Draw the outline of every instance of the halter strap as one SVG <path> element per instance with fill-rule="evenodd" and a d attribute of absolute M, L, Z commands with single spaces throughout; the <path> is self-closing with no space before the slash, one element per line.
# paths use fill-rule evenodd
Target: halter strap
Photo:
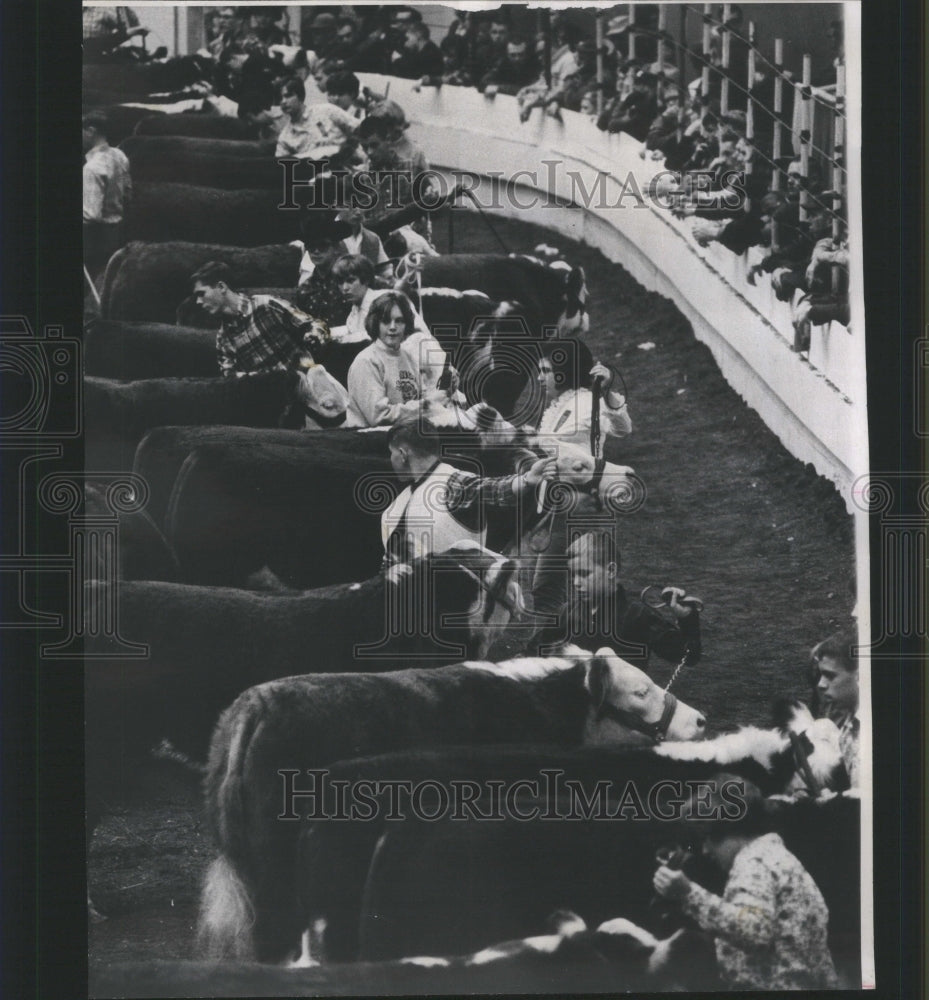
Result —
<path fill-rule="evenodd" d="M 678 702 L 675 696 L 669 691 L 665 691 L 663 712 L 658 721 L 651 723 L 645 722 L 640 716 L 606 703 L 602 705 L 597 714 L 597 719 L 605 717 L 617 722 L 648 737 L 656 744 L 662 743 L 667 737 L 668 729 L 677 707 Z"/>

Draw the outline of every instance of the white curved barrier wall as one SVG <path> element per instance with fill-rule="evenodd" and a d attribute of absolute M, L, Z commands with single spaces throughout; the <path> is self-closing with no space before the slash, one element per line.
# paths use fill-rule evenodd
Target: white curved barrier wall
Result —
<path fill-rule="evenodd" d="M 486 211 L 535 222 L 600 249 L 610 259 L 625 266 L 644 286 L 671 298 L 689 320 L 698 339 L 708 345 L 728 382 L 762 417 L 790 452 L 836 484 L 850 508 L 852 483 L 867 472 L 867 424 L 863 374 L 864 354 L 861 329 L 854 335 L 838 324 L 813 329 L 809 361 L 794 354 L 790 306 L 776 300 L 766 275 L 753 287 L 746 280 L 747 261 L 713 242 L 704 250 L 691 238 L 687 225 L 647 198 L 649 181 L 664 168 L 639 156 L 640 144 L 627 135 L 606 135 L 581 116 L 567 111 L 560 122 L 535 111 L 528 124 L 519 124 L 514 98 L 500 95 L 491 100 L 469 88 L 448 87 L 413 90 L 412 81 L 389 78 L 390 96 L 402 105 L 411 123 L 409 137 L 423 148 L 433 167 L 442 172 L 461 171 L 475 174 L 475 192 Z M 373 90 L 384 93 L 388 79 L 370 76 L 364 80 Z"/>

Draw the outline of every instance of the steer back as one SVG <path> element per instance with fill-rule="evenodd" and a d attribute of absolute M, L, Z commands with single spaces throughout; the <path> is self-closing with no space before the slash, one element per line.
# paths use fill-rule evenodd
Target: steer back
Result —
<path fill-rule="evenodd" d="M 478 254 L 450 254 L 423 258 L 422 284 L 427 287 L 467 290 L 474 289 L 497 301 L 516 301 L 521 303 L 527 318 L 538 316 L 545 326 L 561 326 L 567 318 L 577 325 L 586 300 L 586 289 L 582 270 L 565 264 L 547 264 L 535 258 L 520 255 Z"/>
<path fill-rule="evenodd" d="M 246 248 L 213 244 L 176 242 L 148 243 L 133 241 L 115 253 L 107 264 L 101 298 L 101 318 L 174 323 L 178 306 L 191 292 L 191 276 L 208 261 L 225 262 L 231 269 L 230 283 L 234 288 L 295 287 L 297 282 L 300 252 L 296 247 L 275 245 Z"/>
<path fill-rule="evenodd" d="M 87 443 L 86 463 L 88 467 L 108 471 L 130 469 L 136 447 L 145 433 L 154 427 L 173 424 L 225 424 L 236 423 L 247 426 L 275 427 L 294 393 L 298 377 L 292 372 L 274 371 L 234 379 L 214 378 L 149 379 L 130 382 L 120 382 L 88 376 L 84 380 L 85 428 Z"/>
<path fill-rule="evenodd" d="M 294 211 L 279 210 L 280 192 L 270 189 L 225 190 L 221 188 L 171 182 L 140 181 L 133 185 L 133 196 L 126 218 L 127 239 L 151 241 L 192 240 L 232 246 L 249 247 L 288 243 L 300 236 L 299 218 Z"/>
<path fill-rule="evenodd" d="M 93 319 L 84 325 L 84 369 L 86 374 L 110 379 L 129 380 L 174 377 L 210 377 L 218 374 L 215 332 L 196 328 L 159 323 L 127 322 Z"/>
<path fill-rule="evenodd" d="M 208 139 L 237 140 L 259 140 L 258 126 L 244 119 L 232 118 L 217 114 L 193 113 L 179 113 L 167 115 L 155 115 L 149 114 L 138 121 L 134 131 L 135 135 L 158 136 L 187 136 Z"/>
<path fill-rule="evenodd" d="M 356 501 L 356 488 L 365 471 L 388 474 L 389 460 L 384 456 L 344 454 L 308 437 L 300 446 L 266 443 L 197 445 L 188 455 L 178 473 L 165 513 L 165 533 L 177 552 L 186 583 L 242 586 L 250 574 L 267 566 L 288 586 L 303 588 L 367 578 L 376 572 L 383 558 L 378 510 Z"/>
<path fill-rule="evenodd" d="M 359 476 L 370 467 L 369 459 L 378 465 L 387 458 L 386 434 L 374 432 L 362 434 L 342 428 L 314 431 L 243 427 L 230 425 L 212 426 L 171 426 L 154 428 L 143 437 L 136 450 L 133 471 L 144 478 L 149 488 L 148 510 L 159 525 L 163 523 L 171 492 L 185 459 L 198 446 L 211 444 L 234 445 L 259 449 L 264 445 L 282 445 L 305 449 L 308 454 L 358 456 Z"/>

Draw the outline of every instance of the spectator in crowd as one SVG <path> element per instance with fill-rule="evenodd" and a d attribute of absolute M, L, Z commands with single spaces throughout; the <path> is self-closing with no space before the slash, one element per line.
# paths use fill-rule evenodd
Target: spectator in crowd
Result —
<path fill-rule="evenodd" d="M 349 404 L 347 427 L 376 427 L 394 423 L 404 414 L 413 414 L 419 409 L 419 400 L 435 386 L 424 384 L 421 372 L 424 355 L 434 365 L 445 353 L 429 334 L 416 334 L 416 319 L 410 300 L 401 292 L 389 291 L 375 299 L 370 306 L 366 320 L 366 330 L 373 343 L 357 356 L 348 373 Z"/>
<path fill-rule="evenodd" d="M 358 56 L 358 50 L 361 43 L 360 26 L 356 18 L 346 15 L 337 18 L 335 39 L 330 52 L 331 56 L 340 60 L 347 70 L 354 71 L 360 68 Z"/>
<path fill-rule="evenodd" d="M 839 632 L 820 642 L 810 653 L 816 680 L 816 693 L 819 712 L 836 723 L 840 732 L 840 748 L 852 788 L 857 788 L 859 784 L 859 743 L 860 733 L 858 669 L 858 661 L 855 636 L 850 632 Z"/>
<path fill-rule="evenodd" d="M 295 303 L 303 311 L 314 318 L 323 320 L 332 328 L 344 325 L 350 308 L 345 301 L 338 283 L 331 272 L 336 259 L 345 253 L 346 248 L 343 240 L 352 234 L 351 225 L 338 219 L 335 212 L 314 210 L 301 224 L 304 252 L 300 267 Z"/>
<path fill-rule="evenodd" d="M 85 157 L 82 175 L 83 197 L 83 232 L 84 258 L 88 271 L 93 278 L 104 268 L 110 257 L 124 242 L 124 217 L 132 192 L 129 161 L 121 150 L 110 147 L 107 137 L 107 120 L 104 113 L 97 111 L 85 115 L 82 120 L 82 138 Z"/>
<path fill-rule="evenodd" d="M 386 565 L 411 562 L 432 552 L 440 553 L 463 541 L 483 545 L 485 540 L 483 511 L 487 507 L 515 507 L 521 496 L 554 474 L 554 461 L 547 458 L 538 459 L 521 473 L 485 479 L 442 462 L 442 440 L 439 431 L 413 409 L 397 419 L 388 434 L 388 445 L 393 469 L 409 483 L 382 515 L 381 526 Z"/>
<path fill-rule="evenodd" d="M 459 86 L 471 86 L 473 79 L 468 67 L 467 44 L 466 40 L 459 35 L 449 34 L 442 41 L 439 46 L 443 60 L 443 71 L 441 81 L 444 84 Z"/>
<path fill-rule="evenodd" d="M 342 240 L 348 254 L 363 256 L 370 261 L 377 281 L 391 282 L 393 278 L 393 265 L 379 236 L 364 226 L 365 212 L 357 206 L 349 206 L 339 211 L 338 219 L 351 225 L 351 233 Z"/>
<path fill-rule="evenodd" d="M 627 14 L 612 18 L 606 26 L 605 37 L 615 53 L 628 52 L 630 31 L 635 35 L 636 57 L 645 64 L 653 62 L 657 57 L 657 34 L 659 14 L 658 4 L 636 4 L 634 25 Z"/>
<path fill-rule="evenodd" d="M 310 42 L 311 48 L 317 59 L 322 60 L 332 57 L 336 52 L 338 33 L 338 23 L 336 17 L 328 12 L 322 12 L 315 15 L 310 26 Z"/>
<path fill-rule="evenodd" d="M 149 33 L 149 29 L 141 26 L 138 17 L 130 7 L 124 6 L 107 7 L 85 6 L 82 11 L 83 57 L 86 62 L 94 62 L 106 59 L 114 54 L 116 50 L 135 37 L 145 38 Z"/>
<path fill-rule="evenodd" d="M 544 409 L 536 432 L 544 443 L 572 442 L 589 451 L 593 405 L 592 387 L 596 383 L 600 390 L 599 411 L 603 436 L 621 438 L 632 432 L 632 426 L 625 397 L 615 388 L 613 371 L 600 363 L 595 363 L 585 343 L 574 340 L 558 340 L 546 345 L 539 363 L 539 383 L 542 390 Z"/>
<path fill-rule="evenodd" d="M 579 110 L 580 114 L 595 123 L 598 117 L 597 104 L 597 96 L 598 92 L 595 90 L 585 91 L 582 97 Z"/>
<path fill-rule="evenodd" d="M 680 168 L 683 138 L 678 135 L 683 130 L 684 112 L 681 103 L 680 92 L 676 86 L 663 88 L 664 110 L 652 121 L 645 139 L 644 151 L 653 151 L 664 155 L 666 167 L 671 170 Z"/>
<path fill-rule="evenodd" d="M 509 24 L 502 12 L 498 12 L 490 17 L 486 38 L 475 43 L 470 69 L 472 77 L 478 81 L 483 80 L 490 71 L 505 59 L 510 33 Z"/>
<path fill-rule="evenodd" d="M 579 111 L 583 94 L 590 89 L 596 89 L 597 85 L 596 46 L 592 41 L 585 39 L 579 42 L 575 51 L 577 69 L 565 78 L 561 91 L 556 93 L 555 99 L 561 107 L 573 111 Z"/>
<path fill-rule="evenodd" d="M 579 70 L 575 51 L 581 39 L 580 29 L 571 22 L 560 19 L 552 26 L 555 33 L 555 46 L 552 53 L 550 66 L 551 84 L 547 83 L 543 73 L 536 82 L 518 92 L 517 97 L 521 122 L 527 120 L 534 107 L 545 107 L 548 113 L 555 115 L 559 112 L 560 100 L 566 79 Z M 539 39 L 537 52 L 544 51 L 545 41 L 544 36 Z"/>
<path fill-rule="evenodd" d="M 263 122 L 273 105 L 276 93 L 275 82 L 278 72 L 278 68 L 274 60 L 262 51 L 254 51 L 250 54 L 241 56 L 242 61 L 233 95 L 238 104 L 237 117 L 248 118 Z"/>
<path fill-rule="evenodd" d="M 307 106 L 305 86 L 300 79 L 292 79 L 283 85 L 281 96 L 281 109 L 289 119 L 279 134 L 275 156 L 280 157 L 297 157 L 316 160 L 329 159 L 348 160 L 357 147 L 355 136 L 358 121 L 344 109 L 343 105 L 349 105 L 358 92 L 358 80 L 353 74 L 343 74 L 338 86 L 344 93 L 331 93 L 328 103 Z"/>
<path fill-rule="evenodd" d="M 246 52 L 258 51 L 267 55 L 270 46 L 287 44 L 290 39 L 278 23 L 284 15 L 284 9 L 277 6 L 262 6 L 246 8 L 246 23 L 241 35 L 240 48 Z"/>
<path fill-rule="evenodd" d="M 654 888 L 661 897 L 678 902 L 683 913 L 715 938 L 717 961 L 724 985 L 735 990 L 802 990 L 835 989 L 839 984 L 827 942 L 829 914 L 820 890 L 799 860 L 786 848 L 780 834 L 767 831 L 763 799 L 753 786 L 741 781 L 746 790 L 742 816 L 732 814 L 732 804 L 716 793 L 712 802 L 702 798 L 698 807 L 691 804 L 692 815 L 704 816 L 715 811 L 717 818 L 710 820 L 690 819 L 690 827 L 703 827 L 702 853 L 728 876 L 723 896 L 714 895 L 679 870 L 659 865 L 653 879 Z"/>
<path fill-rule="evenodd" d="M 491 97 L 498 93 L 515 96 L 523 89 L 538 80 L 541 70 L 537 57 L 524 38 L 512 37 L 507 41 L 505 55 L 479 80 L 479 87 L 485 95 Z"/>
<path fill-rule="evenodd" d="M 538 635 L 534 645 L 543 651 L 564 643 L 573 643 L 592 651 L 607 645 L 624 659 L 647 671 L 652 653 L 675 665 L 685 659 L 690 666 L 699 662 L 702 652 L 699 605 L 680 588 L 668 587 L 661 593 L 667 604 L 660 610 L 628 596 L 619 579 L 620 557 L 614 538 L 614 526 L 611 522 L 596 530 L 584 533 L 573 541 L 567 549 L 567 566 L 573 596 L 562 609 L 558 624 L 546 627 Z"/>
<path fill-rule="evenodd" d="M 249 296 L 234 290 L 231 285 L 231 272 L 227 264 L 209 261 L 191 276 L 195 303 L 211 315 L 221 317 L 222 323 L 216 341 L 220 372 L 225 377 L 292 368 L 301 344 L 303 333 L 309 329 L 312 321 L 309 317 L 287 303 L 267 295 Z"/>
<path fill-rule="evenodd" d="M 239 44 L 239 37 L 243 27 L 242 20 L 234 6 L 224 6 L 218 10 L 213 22 L 215 35 L 206 48 L 218 63 L 222 58 L 225 52 Z"/>
<path fill-rule="evenodd" d="M 598 127 L 611 133 L 625 132 L 640 141 L 645 141 L 650 126 L 657 116 L 658 108 L 656 93 L 657 78 L 645 70 L 638 70 L 635 75 L 633 89 L 629 95 L 621 100 L 617 97 L 606 106 L 598 121 Z"/>
<path fill-rule="evenodd" d="M 431 41 L 429 28 L 421 22 L 414 22 L 407 29 L 403 53 L 391 65 L 391 73 L 396 76 L 420 81 L 423 85 L 439 83 L 443 72 L 443 58 L 438 46 Z"/>
<path fill-rule="evenodd" d="M 336 328 L 332 330 L 333 339 L 347 342 L 370 341 L 366 325 L 367 316 L 373 303 L 381 296 L 388 293 L 390 288 L 376 288 L 374 269 L 368 258 L 355 254 L 347 254 L 338 258 L 333 265 L 332 273 L 344 297 L 351 307 L 344 328 Z M 429 336 L 429 330 L 419 313 L 414 310 L 414 329 Z M 406 282 L 397 282 L 396 291 L 406 291 Z"/>
<path fill-rule="evenodd" d="M 686 127 L 684 134 L 684 148 L 681 154 L 684 161 L 682 168 L 685 172 L 706 170 L 719 154 L 719 120 L 716 114 L 711 111 L 706 111 L 697 117 Z"/>

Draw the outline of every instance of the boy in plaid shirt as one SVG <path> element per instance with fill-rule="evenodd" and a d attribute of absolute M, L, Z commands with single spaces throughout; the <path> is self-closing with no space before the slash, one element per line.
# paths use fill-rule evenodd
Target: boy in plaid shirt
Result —
<path fill-rule="evenodd" d="M 229 286 L 230 272 L 228 266 L 220 262 L 209 262 L 201 267 L 191 278 L 196 303 L 210 314 L 222 317 L 222 325 L 217 336 L 217 351 L 220 370 L 224 377 L 240 376 L 251 373 L 287 369 L 292 366 L 302 341 L 303 332 L 311 325 L 311 318 L 287 303 L 266 295 L 249 296 L 235 291 Z"/>

